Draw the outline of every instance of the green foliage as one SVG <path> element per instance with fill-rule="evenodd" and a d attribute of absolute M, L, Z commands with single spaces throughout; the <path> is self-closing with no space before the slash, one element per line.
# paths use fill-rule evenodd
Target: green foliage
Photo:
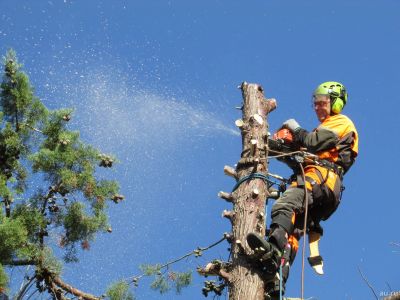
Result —
<path fill-rule="evenodd" d="M 157 275 L 151 285 L 151 288 L 160 292 L 160 294 L 164 294 L 170 290 L 170 286 L 168 281 L 165 277 L 161 275 Z"/>
<path fill-rule="evenodd" d="M 20 71 L 21 65 L 18 63 L 15 52 L 11 50 L 7 52 L 5 59 L 4 57 L 5 65 L 5 73 L 3 81 L 1 85 L 2 92 L 1 93 L 1 106 L 2 106 L 5 119 L 9 121 L 15 120 L 25 113 L 31 103 L 33 98 L 32 88 L 30 85 L 29 80 L 26 74 Z"/>
<path fill-rule="evenodd" d="M 33 89 L 26 74 L 20 70 L 22 65 L 18 63 L 15 52 L 11 50 L 9 50 L 4 58 L 4 74 L 1 86 L 0 102 L 5 121 L 6 121 L 14 125 L 15 130 L 20 133 L 20 137 L 25 140 L 27 139 L 30 133 L 30 128 L 43 120 L 47 115 L 47 110 L 40 100 L 33 95 Z"/>
<path fill-rule="evenodd" d="M 22 141 L 20 137 L 17 133 L 12 127 L 8 122 L 0 132 L 0 171 L 1 175 L 0 184 L 0 197 L 11 197 L 11 192 L 6 183 L 11 179 L 14 183 L 15 181 L 20 188 L 14 192 L 20 194 L 23 192 L 23 188 L 25 184 L 26 175 L 26 171 L 19 162 L 20 154 L 24 152 L 24 147 Z"/>
<path fill-rule="evenodd" d="M 114 195 L 118 192 L 119 188 L 118 184 L 114 181 L 105 180 L 101 180 L 95 183 L 97 184 L 94 187 L 91 197 L 96 205 L 94 206 L 99 207 L 104 203 L 105 199 L 112 199 Z"/>
<path fill-rule="evenodd" d="M 139 266 L 139 269 L 143 272 L 145 276 L 150 276 L 158 274 L 159 276 L 161 273 L 161 266 L 160 264 L 152 265 L 147 264 L 143 264 Z"/>
<path fill-rule="evenodd" d="M 25 204 L 18 204 L 14 209 L 12 213 L 12 219 L 19 219 L 24 226 L 27 231 L 27 235 L 30 242 L 34 243 L 38 241 L 38 234 L 41 229 L 46 227 L 46 221 L 45 217 L 37 208 L 24 205 Z"/>
<path fill-rule="evenodd" d="M 106 293 L 108 299 L 113 300 L 133 300 L 135 299 L 133 295 L 129 290 L 129 285 L 128 283 L 124 281 L 120 281 L 113 284 L 109 287 Z"/>
<path fill-rule="evenodd" d="M 192 281 L 192 273 L 191 271 L 187 271 L 189 272 L 178 273 L 174 281 L 175 281 L 175 286 L 177 294 L 180 294 L 183 288 L 184 288 L 190 285 Z"/>
<path fill-rule="evenodd" d="M 192 271 L 184 272 L 162 272 L 162 269 L 165 269 L 166 267 L 159 264 L 153 265 L 144 264 L 139 267 L 145 276 L 154 276 L 154 280 L 151 285 L 151 288 L 158 291 L 162 294 L 167 293 L 173 286 L 177 294 L 180 294 L 183 288 L 188 286 L 192 280 Z"/>
<path fill-rule="evenodd" d="M 90 216 L 86 214 L 84 204 L 79 202 L 74 202 L 69 206 L 66 214 L 64 218 L 64 227 L 66 231 L 66 244 L 73 242 L 79 241 L 83 241 L 92 240 L 96 232 L 100 230 L 105 230 L 108 226 L 107 217 L 104 213 L 100 212 L 94 216 Z"/>
<path fill-rule="evenodd" d="M 0 263 L 8 262 L 12 259 L 16 251 L 26 246 L 28 237 L 28 233 L 21 219 L 19 218 L 14 219 L 2 217 L 0 224 Z"/>
<path fill-rule="evenodd" d="M 66 263 L 75 263 L 79 261 L 77 255 L 78 253 L 77 248 L 75 244 L 67 244 L 65 248 L 65 252 L 63 258 Z M 64 242 L 65 241 L 62 241 L 62 245 Z"/>
<path fill-rule="evenodd" d="M 55 257 L 53 252 L 50 248 L 46 247 L 39 254 L 41 261 L 41 268 L 42 268 L 51 273 L 55 275 L 59 275 L 61 273 L 62 269 L 62 265 L 60 261 Z"/>
<path fill-rule="evenodd" d="M 10 49 L 4 57 L 4 70 L 0 87 L 0 197 L 2 201 L 0 211 L 0 263 L 8 264 L 13 260 L 22 260 L 32 262 L 39 268 L 56 275 L 60 273 L 62 265 L 50 249 L 55 246 L 54 240 L 47 237 L 60 236 L 59 246 L 65 249 L 65 262 L 77 261 L 77 245 L 81 245 L 84 249 L 89 249 L 89 241 L 93 240 L 99 231 L 104 231 L 109 227 L 106 214 L 107 200 L 118 203 L 122 196 L 118 194 L 119 186 L 117 182 L 104 178 L 100 179 L 96 173 L 99 167 L 109 168 L 116 159 L 111 156 L 105 156 L 98 150 L 82 141 L 79 132 L 70 130 L 67 126 L 72 119 L 73 109 L 48 110 L 40 100 L 36 97 L 28 77 L 23 71 L 14 51 Z M 4 270 L 0 264 L 0 284 L 6 284 L 7 278 Z M 127 294 L 122 293 L 126 299 L 134 299 Z M 40 179 L 42 183 L 36 186 Z M 5 207 L 4 212 L 1 207 Z"/>
<path fill-rule="evenodd" d="M 4 269 L 2 264 L 0 262 L 0 292 L 3 288 L 3 290 L 7 288 L 8 284 L 8 277 Z"/>

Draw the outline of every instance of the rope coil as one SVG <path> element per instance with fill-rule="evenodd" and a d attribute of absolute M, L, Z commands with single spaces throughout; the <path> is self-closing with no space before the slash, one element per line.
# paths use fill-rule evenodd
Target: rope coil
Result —
<path fill-rule="evenodd" d="M 239 179 L 236 184 L 232 190 L 233 193 L 243 182 L 253 179 L 262 179 L 267 184 L 268 188 L 274 184 L 276 183 L 272 181 L 267 177 L 269 176 L 261 173 L 252 173 L 250 174 L 245 176 Z"/>

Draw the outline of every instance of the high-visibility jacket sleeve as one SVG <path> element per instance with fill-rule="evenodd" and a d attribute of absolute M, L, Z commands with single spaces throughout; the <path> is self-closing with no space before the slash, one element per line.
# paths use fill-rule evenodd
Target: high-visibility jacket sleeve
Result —
<path fill-rule="evenodd" d="M 295 135 L 296 142 L 297 142 L 308 151 L 315 154 L 320 158 L 336 163 L 344 168 L 346 173 L 353 164 L 358 153 L 358 133 L 352 121 L 346 115 L 336 114 L 328 117 L 315 129 L 311 132 L 301 129 L 296 130 Z"/>
<path fill-rule="evenodd" d="M 322 151 L 335 147 L 339 140 L 338 135 L 332 130 L 328 128 L 320 127 L 315 130 L 311 132 L 309 132 L 304 129 L 298 129 L 295 134 L 296 140 L 303 147 L 307 148 L 308 152 L 315 153 Z"/>

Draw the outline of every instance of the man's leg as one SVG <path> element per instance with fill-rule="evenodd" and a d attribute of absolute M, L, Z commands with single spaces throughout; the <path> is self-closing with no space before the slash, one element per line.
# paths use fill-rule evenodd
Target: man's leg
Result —
<path fill-rule="evenodd" d="M 294 230 L 295 218 L 296 214 L 302 213 L 304 208 L 304 191 L 303 187 L 293 187 L 286 190 L 282 195 L 275 203 L 271 211 L 271 215 L 272 219 L 268 241 L 273 244 L 281 251 L 283 251 L 288 241 L 288 237 L 292 234 Z"/>
<path fill-rule="evenodd" d="M 281 262 L 281 258 L 284 253 L 288 243 L 288 238 L 293 232 L 296 213 L 302 212 L 304 199 L 304 190 L 301 188 L 296 187 L 287 189 L 275 203 L 271 211 L 272 218 L 271 229 L 269 234 L 268 241 L 254 233 L 250 233 L 247 237 L 247 242 L 252 250 L 261 249 L 264 254 L 261 258 L 262 263 L 264 267 L 263 271 L 267 279 L 272 279 L 278 270 Z"/>
<path fill-rule="evenodd" d="M 279 277 L 271 281 L 266 283 L 266 292 L 268 296 L 269 296 L 271 300 L 279 299 L 280 293 L 282 288 L 282 296 L 285 292 L 285 286 L 289 276 L 290 268 L 293 263 L 297 253 L 298 249 L 300 235 L 296 230 L 295 234 L 291 235 L 288 240 L 285 250 L 281 259 L 282 268 L 282 272 Z M 280 273 L 280 270 L 277 271 Z"/>

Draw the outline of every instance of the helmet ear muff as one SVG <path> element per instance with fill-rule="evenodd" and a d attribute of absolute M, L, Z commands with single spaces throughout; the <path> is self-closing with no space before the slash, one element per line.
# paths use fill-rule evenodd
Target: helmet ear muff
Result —
<path fill-rule="evenodd" d="M 331 112 L 335 114 L 339 114 L 342 110 L 344 106 L 344 102 L 340 97 L 339 99 L 338 97 L 334 99 L 331 105 Z"/>

